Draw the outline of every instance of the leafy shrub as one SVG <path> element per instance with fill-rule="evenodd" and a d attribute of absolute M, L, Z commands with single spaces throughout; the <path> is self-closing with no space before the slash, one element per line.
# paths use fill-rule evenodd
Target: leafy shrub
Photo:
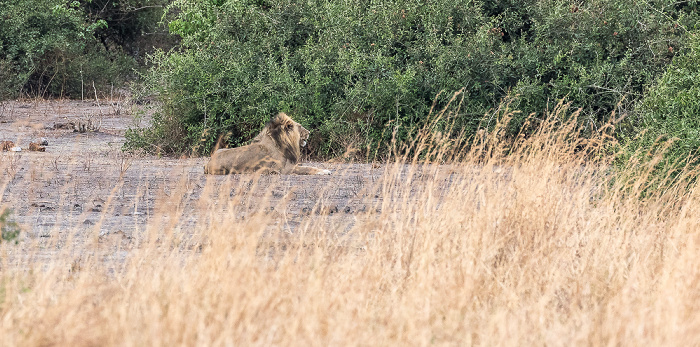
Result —
<path fill-rule="evenodd" d="M 700 147 L 700 34 L 695 32 L 688 35 L 688 48 L 683 54 L 676 56 L 656 84 L 652 86 L 637 108 L 637 130 L 647 129 L 643 134 L 631 140 L 637 144 L 633 147 L 650 150 L 668 140 L 674 142 L 667 150 L 666 166 L 673 162 L 686 161 L 691 157 L 698 154 Z M 698 159 L 690 159 L 693 164 L 699 163 Z"/>
<path fill-rule="evenodd" d="M 75 83 L 69 83 L 76 78 L 79 82 L 81 69 L 87 60 L 83 53 L 93 53 L 89 46 L 89 37 L 94 29 L 105 24 L 101 22 L 85 28 L 83 19 L 77 8 L 79 3 L 69 4 L 60 0 L 39 1 L 33 0 L 21 0 L 16 2 L 0 2 L 0 12 L 4 18 L 0 25 L 0 60 L 5 67 L 0 77 L 4 80 L 3 90 L 9 94 L 15 94 L 21 90 L 38 95 L 51 95 L 62 94 L 68 89 L 68 94 L 75 89 Z"/>
<path fill-rule="evenodd" d="M 578 108 L 590 132 L 607 117 L 625 95 L 625 107 L 630 107 L 662 72 L 674 55 L 685 50 L 684 29 L 696 22 L 696 1 L 679 4 L 670 1 L 626 2 L 599 0 L 576 6 L 564 0 L 436 1 L 427 2 L 414 0 L 338 2 L 334 1 L 299 2 L 288 0 L 191 1 L 176 0 L 168 10 L 176 16 L 169 24 L 171 32 L 182 36 L 182 49 L 167 52 L 161 51 L 151 57 L 153 68 L 143 76 L 148 92 L 156 94 L 163 106 L 150 129 L 135 129 L 128 132 L 126 148 L 141 147 L 169 152 L 193 151 L 206 154 L 222 135 L 229 145 L 240 145 L 252 137 L 272 113 L 285 110 L 311 130 L 310 148 L 325 156 L 341 153 L 347 147 L 386 147 L 392 136 L 403 142 L 424 125 L 434 100 L 438 108 L 445 104 L 454 90 L 465 89 L 467 96 L 453 120 L 459 132 L 473 133 L 479 127 L 494 123 L 481 118 L 507 95 L 520 95 L 513 107 L 524 111 L 511 121 L 510 134 L 517 134 L 527 116 L 545 111 L 553 101 L 566 97 Z"/>
<path fill-rule="evenodd" d="M 0 215 L 0 243 L 3 241 L 11 241 L 16 240 L 20 233 L 20 229 L 16 222 L 10 220 L 11 210 L 7 209 L 3 209 Z"/>
<path fill-rule="evenodd" d="M 152 27 L 156 24 L 146 24 L 145 20 L 153 20 L 158 12 L 156 6 L 151 12 L 137 11 L 135 6 L 155 3 L 162 4 L 167 1 L 132 0 L 116 2 L 100 0 L 86 1 L 46 0 L 20 0 L 16 1 L 0 1 L 0 78 L 0 100 L 22 94 L 34 96 L 58 96 L 85 97 L 93 93 L 93 82 L 97 88 L 105 89 L 114 84 L 118 85 L 134 75 L 132 71 L 136 66 L 135 59 L 126 55 L 122 47 L 135 40 L 136 32 L 140 35 L 146 27 Z M 127 16 L 130 7 L 140 15 Z"/>
<path fill-rule="evenodd" d="M 153 46 L 167 49 L 176 44 L 176 36 L 167 34 L 167 26 L 160 24 L 163 13 L 163 8 L 171 1 L 167 0 L 122 0 L 118 1 L 108 0 L 81 1 L 81 8 L 90 22 L 104 21 L 107 25 L 96 29 L 94 35 L 107 51 L 122 51 L 139 62 L 143 62 L 146 55 L 153 52 Z"/>

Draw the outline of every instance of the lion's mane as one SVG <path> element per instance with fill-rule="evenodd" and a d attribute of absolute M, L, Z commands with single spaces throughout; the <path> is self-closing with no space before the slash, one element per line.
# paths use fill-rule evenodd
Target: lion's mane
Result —
<path fill-rule="evenodd" d="M 297 167 L 301 154 L 301 147 L 305 145 L 309 135 L 309 131 L 284 113 L 279 113 L 270 120 L 263 129 L 252 141 L 249 145 L 228 149 L 220 149 L 214 152 L 211 159 L 204 167 L 205 174 L 225 174 L 254 172 L 288 174 L 292 173 L 303 174 L 330 174 L 329 170 L 322 170 L 310 167 Z"/>

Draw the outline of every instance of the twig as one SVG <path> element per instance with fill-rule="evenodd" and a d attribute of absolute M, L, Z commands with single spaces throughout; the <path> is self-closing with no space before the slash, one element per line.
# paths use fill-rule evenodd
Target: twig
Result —
<path fill-rule="evenodd" d="M 603 87 L 591 84 L 592 85 L 588 85 L 587 87 L 599 89 L 616 93 L 624 95 L 628 94 L 630 95 L 641 96 L 641 94 L 631 92 L 627 91 L 623 92 L 618 90 L 605 87 Z"/>
<path fill-rule="evenodd" d="M 101 126 L 103 115 L 102 109 L 99 101 L 95 85 L 93 79 L 92 84 L 93 88 L 97 105 L 99 109 L 100 113 L 99 121 L 99 125 L 93 130 L 95 130 L 99 131 L 101 128 Z"/>

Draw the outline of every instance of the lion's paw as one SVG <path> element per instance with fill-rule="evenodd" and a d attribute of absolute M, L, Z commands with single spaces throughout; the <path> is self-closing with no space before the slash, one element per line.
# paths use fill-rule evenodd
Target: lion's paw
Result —
<path fill-rule="evenodd" d="M 316 174 L 319 175 L 331 175 L 331 171 L 326 169 L 324 169 L 320 171 Z"/>

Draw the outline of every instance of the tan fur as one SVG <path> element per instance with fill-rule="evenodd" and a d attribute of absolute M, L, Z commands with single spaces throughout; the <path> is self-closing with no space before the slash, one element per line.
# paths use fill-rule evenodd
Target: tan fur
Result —
<path fill-rule="evenodd" d="M 30 142 L 29 147 L 29 151 L 32 151 L 45 152 L 46 148 L 42 146 L 38 143 L 32 142 Z"/>
<path fill-rule="evenodd" d="M 309 131 L 284 113 L 280 113 L 269 121 L 263 129 L 253 140 L 251 144 L 236 148 L 217 150 L 204 168 L 204 174 L 216 174 L 220 175 L 237 173 L 288 174 L 300 174 L 304 175 L 319 174 L 330 174 L 330 171 L 309 167 L 297 166 L 301 155 L 300 148 L 305 145 L 309 135 Z"/>
<path fill-rule="evenodd" d="M 8 151 L 15 146 L 13 142 L 11 141 L 2 141 L 1 143 L 0 141 L 0 146 L 2 151 Z"/>

